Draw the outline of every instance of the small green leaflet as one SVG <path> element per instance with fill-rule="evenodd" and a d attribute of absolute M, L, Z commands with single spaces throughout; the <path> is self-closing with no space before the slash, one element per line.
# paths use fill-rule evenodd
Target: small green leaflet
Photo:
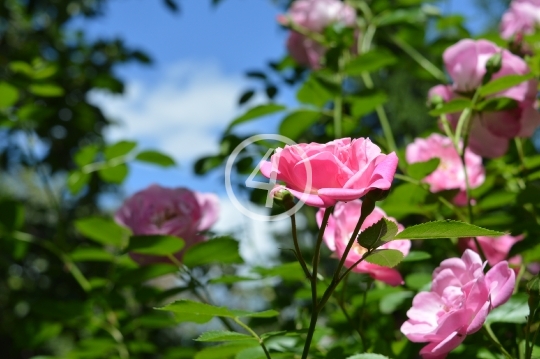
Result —
<path fill-rule="evenodd" d="M 487 229 L 463 222 L 451 220 L 447 220 L 443 221 L 439 221 L 429 222 L 406 228 L 406 229 L 398 234 L 394 239 L 408 239 L 413 240 L 420 239 L 443 238 L 457 238 L 483 236 L 489 236 L 494 237 L 503 235 L 505 233 Z"/>
<path fill-rule="evenodd" d="M 134 160 L 154 164 L 163 167 L 171 167 L 176 165 L 176 164 L 173 158 L 158 151 L 152 150 L 148 150 L 138 153 Z"/>
<path fill-rule="evenodd" d="M 116 143 L 112 145 L 107 147 L 104 151 L 105 159 L 110 160 L 119 157 L 124 156 L 131 152 L 137 145 L 137 143 L 133 141 L 127 141 L 123 140 Z"/>
<path fill-rule="evenodd" d="M 487 96 L 507 89 L 518 85 L 525 81 L 531 80 L 535 76 L 531 73 L 524 75 L 510 75 L 498 78 L 491 81 L 479 89 L 480 96 Z"/>
<path fill-rule="evenodd" d="M 302 109 L 291 113 L 286 116 L 281 123 L 279 129 L 279 133 L 282 135 L 295 140 L 321 118 L 321 114 L 319 111 L 309 110 Z"/>
<path fill-rule="evenodd" d="M 201 242 L 188 248 L 183 259 L 184 264 L 189 267 L 193 267 L 208 264 L 240 264 L 244 262 L 239 253 L 239 242 L 232 238 L 228 237 L 217 237 L 204 242 Z"/>
<path fill-rule="evenodd" d="M 229 131 L 234 127 L 239 124 L 245 122 L 285 110 L 286 108 L 285 106 L 273 103 L 268 104 L 260 105 L 254 107 L 250 109 L 243 115 L 233 120 L 229 125 L 227 131 Z"/>
<path fill-rule="evenodd" d="M 243 340 L 257 340 L 252 336 L 240 333 L 228 331 L 217 330 L 215 331 L 210 331 L 202 333 L 199 337 L 195 339 L 195 341 L 210 342 L 223 342 Z"/>
<path fill-rule="evenodd" d="M 393 268 L 403 260 L 404 256 L 402 252 L 398 250 L 394 249 L 379 249 L 374 251 L 368 256 L 365 259 L 367 262 L 390 268 Z"/>
<path fill-rule="evenodd" d="M 360 55 L 350 62 L 345 65 L 344 72 L 348 75 L 354 76 L 359 75 L 363 73 L 370 72 L 374 72 L 382 68 L 393 64 L 397 62 L 397 59 L 391 52 L 382 50 L 373 50 L 366 53 Z"/>
<path fill-rule="evenodd" d="M 381 218 L 380 220 L 371 226 L 362 231 L 358 237 L 357 242 L 363 247 L 368 249 L 376 247 L 382 244 L 381 242 L 385 242 L 393 240 L 397 233 L 398 229 L 396 223 L 385 218 Z"/>
<path fill-rule="evenodd" d="M 467 108 L 471 107 L 472 103 L 470 100 L 466 99 L 459 98 L 448 102 L 442 105 L 437 108 L 430 111 L 429 114 L 432 116 L 438 116 L 443 114 L 460 112 Z"/>
<path fill-rule="evenodd" d="M 205 323 L 209 321 L 214 317 L 225 317 L 229 318 L 248 317 L 267 318 L 279 315 L 278 311 L 271 310 L 260 312 L 252 312 L 240 310 L 234 310 L 223 307 L 219 307 L 184 299 L 181 299 L 161 308 L 155 308 L 161 310 L 170 311 L 174 313 L 179 321 L 190 321 L 198 323 Z"/>
<path fill-rule="evenodd" d="M 407 169 L 409 176 L 417 180 L 423 179 L 437 169 L 440 163 L 440 158 L 433 158 L 429 160 L 424 162 L 418 162 L 410 164 Z"/>
<path fill-rule="evenodd" d="M 143 254 L 163 256 L 173 254 L 181 250 L 185 244 L 184 240 L 178 237 L 163 235 L 148 235 L 146 236 L 132 236 L 130 239 L 129 245 L 126 251 L 129 252 L 134 252 Z"/>
<path fill-rule="evenodd" d="M 6 82 L 0 82 L 0 109 L 9 107 L 15 104 L 19 98 L 19 94 L 18 89 Z"/>
<path fill-rule="evenodd" d="M 97 217 L 88 217 L 75 221 L 75 226 L 82 235 L 99 243 L 107 245 L 122 246 L 125 237 L 127 239 L 128 230 L 120 226 L 110 219 L 105 219 Z"/>

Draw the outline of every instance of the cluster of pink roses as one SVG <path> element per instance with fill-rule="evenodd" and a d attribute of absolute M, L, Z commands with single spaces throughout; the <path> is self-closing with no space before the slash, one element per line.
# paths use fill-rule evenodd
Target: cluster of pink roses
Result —
<path fill-rule="evenodd" d="M 499 111 L 483 111 L 473 115 L 470 131 L 469 146 L 473 152 L 483 157 L 494 158 L 504 155 L 507 151 L 510 140 L 516 137 L 530 137 L 540 124 L 540 115 L 536 109 L 537 80 L 532 79 L 490 96 L 490 98 L 508 98 L 517 102 L 517 107 Z M 500 53 L 502 58 L 501 69 L 492 75 L 491 80 L 510 75 L 525 75 L 529 73 L 530 69 L 522 58 L 486 40 L 478 40 L 464 39 L 447 49 L 443 55 L 445 66 L 453 82 L 453 85 L 438 85 L 430 90 L 429 97 L 432 102 L 436 96 L 446 102 L 461 97 L 470 97 L 482 84 L 486 71 L 486 64 L 491 57 Z M 447 115 L 450 123 L 455 129 L 459 118 L 459 113 Z"/>
<path fill-rule="evenodd" d="M 296 26 L 316 34 L 321 34 L 326 27 L 334 23 L 338 23 L 345 26 L 354 27 L 356 22 L 356 14 L 354 9 L 348 5 L 338 0 L 297 0 L 292 4 L 288 14 L 279 16 L 278 21 L 285 26 L 289 26 L 291 22 Z M 299 64 L 307 67 L 316 69 L 320 67 L 321 60 L 327 49 L 320 43 L 306 35 L 292 30 L 287 41 L 287 48 L 290 54 L 295 60 Z"/>
<path fill-rule="evenodd" d="M 200 193 L 184 188 L 168 188 L 157 185 L 152 185 L 147 188 L 136 193 L 125 201 L 121 208 L 116 212 L 115 219 L 119 224 L 129 227 L 134 235 L 170 235 L 182 238 L 186 242 L 183 250 L 174 255 L 180 261 L 184 252 L 188 247 L 205 240 L 205 236 L 201 232 L 208 230 L 217 221 L 219 212 L 219 201 L 217 195 L 210 193 Z M 168 262 L 168 258 L 143 254 L 130 253 L 131 258 L 142 265 L 160 262 Z"/>

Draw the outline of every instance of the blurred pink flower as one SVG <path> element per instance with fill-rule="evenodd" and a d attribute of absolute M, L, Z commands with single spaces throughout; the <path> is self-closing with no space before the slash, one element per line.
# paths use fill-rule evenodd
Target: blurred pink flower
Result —
<path fill-rule="evenodd" d="M 339 201 L 349 201 L 358 199 L 374 189 L 389 190 L 397 167 L 398 159 L 395 153 L 382 154 L 380 148 L 368 139 L 362 138 L 357 139 L 343 138 L 323 144 L 314 143 L 306 144 L 299 144 L 276 149 L 270 161 L 265 161 L 261 166 L 261 173 L 270 179 L 272 171 L 276 173 L 276 179 L 284 182 L 287 189 L 296 197 L 304 201 L 308 205 L 318 207 L 329 207 L 334 205 Z"/>
<path fill-rule="evenodd" d="M 130 228 L 134 235 L 170 235 L 182 238 L 185 242 L 184 249 L 205 239 L 201 232 L 208 230 L 218 219 L 219 209 L 219 201 L 216 195 L 209 193 L 198 193 L 185 188 L 171 188 L 163 187 L 154 184 L 145 189 L 138 192 L 128 198 L 115 214 L 115 222 Z M 165 257 L 130 253 L 131 257 L 141 265 L 170 261 Z M 184 250 L 174 254 L 180 260 Z"/>
<path fill-rule="evenodd" d="M 338 258 L 342 257 L 354 229 L 360 216 L 362 203 L 359 199 L 345 203 L 340 201 L 336 206 L 333 213 L 330 217 L 323 238 L 329 249 L 334 252 L 334 256 Z M 373 278 L 381 281 L 393 286 L 403 284 L 403 278 L 397 269 L 384 267 L 364 261 L 354 267 L 353 271 L 359 273 L 364 273 L 368 274 Z M 362 231 L 374 224 L 382 218 L 386 218 L 397 223 L 395 219 L 387 216 L 382 209 L 375 207 L 374 211 L 368 216 L 361 227 Z M 355 242 L 344 263 L 347 267 L 351 267 L 354 263 L 358 261 L 367 250 Z M 395 240 L 387 243 L 380 247 L 382 249 L 396 249 L 402 252 L 406 256 L 409 252 L 411 244 L 409 240 Z M 325 210 L 321 209 L 317 212 L 316 219 L 319 227 L 322 223 L 324 211 Z M 398 224 L 399 231 L 403 230 L 403 226 Z"/>
<path fill-rule="evenodd" d="M 499 237 L 486 237 L 484 236 L 476 237 L 487 258 L 488 263 L 492 266 L 507 259 L 510 250 L 514 244 L 524 239 L 524 235 L 516 236 L 512 236 L 507 234 Z M 458 244 L 463 250 L 470 249 L 478 253 L 477 246 L 472 238 L 460 238 Z M 517 255 L 507 260 L 512 264 L 521 264 L 521 256 Z"/>
<path fill-rule="evenodd" d="M 452 143 L 450 138 L 435 133 L 426 138 L 416 138 L 414 142 L 409 144 L 406 149 L 406 158 L 408 163 L 424 162 L 433 158 L 440 158 L 440 163 L 436 170 L 422 180 L 430 185 L 430 191 L 435 193 L 444 190 L 458 189 L 462 191 L 457 196 L 458 200 L 462 198 L 466 190 L 465 177 L 461 160 Z M 468 149 L 465 152 L 465 160 L 470 187 L 475 188 L 481 185 L 485 179 L 485 172 L 482 163 L 482 158 Z"/>
<path fill-rule="evenodd" d="M 492 95 L 491 98 L 504 97 L 515 100 L 518 104 L 516 108 L 502 111 L 485 111 L 476 115 L 471 119 L 472 123 L 470 131 L 469 146 L 472 151 L 481 156 L 491 158 L 500 157 L 506 153 L 510 140 L 516 137 L 530 137 L 540 124 L 540 114 L 536 109 L 537 80 L 531 79 L 520 84 Z M 525 75 L 531 71 L 523 59 L 496 45 L 486 40 L 478 40 L 464 39 L 447 49 L 443 55 L 445 65 L 454 83 L 450 86 L 439 85 L 431 89 L 428 95 L 429 100 L 432 104 L 438 97 L 445 102 L 461 97 L 469 97 L 481 84 L 486 71 L 485 67 L 488 60 L 497 53 L 502 53 L 502 68 L 492 76 L 492 80 L 509 75 Z M 458 122 L 460 113 L 446 115 L 450 123 L 455 128 Z"/>
<path fill-rule="evenodd" d="M 322 33 L 324 28 L 334 23 L 340 23 L 346 26 L 354 27 L 356 20 L 356 14 L 354 9 L 348 5 L 338 0 L 298 0 L 293 2 L 289 10 L 288 14 L 279 16 L 277 20 L 285 26 L 291 21 L 300 26 L 314 33 Z M 320 60 L 326 51 L 322 45 L 297 32 L 291 31 L 287 43 L 287 47 L 290 54 L 299 64 L 316 69 L 320 67 Z"/>
<path fill-rule="evenodd" d="M 464 340 L 467 335 L 472 334 L 481 329 L 489 312 L 507 301 L 511 296 L 515 286 L 515 272 L 508 267 L 507 261 L 500 262 L 493 267 L 484 275 L 482 262 L 478 254 L 468 248 L 463 254 L 462 258 L 451 258 L 443 261 L 439 267 L 433 272 L 433 279 L 431 291 L 418 293 L 413 300 L 413 306 L 407 313 L 408 319 L 401 327 L 402 333 L 413 342 L 429 342 L 420 352 L 421 356 L 425 359 L 443 359 Z"/>
<path fill-rule="evenodd" d="M 530 34 L 534 33 L 536 28 L 540 25 L 540 1 L 515 0 L 512 1 L 508 10 L 503 15 L 500 27 L 500 34 L 503 39 L 510 39 L 514 36 L 517 41 L 521 41 L 522 36 L 526 34 Z"/>

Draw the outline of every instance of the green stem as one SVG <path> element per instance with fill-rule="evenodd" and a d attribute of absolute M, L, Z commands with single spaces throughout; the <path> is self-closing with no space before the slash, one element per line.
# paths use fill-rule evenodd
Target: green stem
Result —
<path fill-rule="evenodd" d="M 306 263 L 301 252 L 297 236 L 297 229 L 295 215 L 294 213 L 290 215 L 291 221 L 292 233 L 293 241 L 296 253 L 296 256 L 304 272 L 304 273 L 309 280 L 311 280 L 311 273 L 310 273 Z"/>
<path fill-rule="evenodd" d="M 265 354 L 267 359 L 271 359 L 270 353 L 269 352 L 265 345 L 263 340 L 247 325 L 242 322 L 237 316 L 233 320 L 239 325 L 243 328 L 255 338 L 259 343 L 259 344 L 262 348 Z"/>
<path fill-rule="evenodd" d="M 68 255 L 67 255 L 53 243 L 49 241 L 43 240 L 39 240 L 33 236 L 29 234 L 21 232 L 12 233 L 13 238 L 24 242 L 36 244 L 48 250 L 55 255 L 62 261 L 73 277 L 85 292 L 89 292 L 93 289 L 91 285 L 84 275 L 75 264 Z"/>
<path fill-rule="evenodd" d="M 530 339 L 531 328 L 533 321 L 534 323 L 534 318 L 536 314 L 536 310 L 530 310 L 529 317 L 528 315 L 527 322 L 527 328 L 525 340 L 526 351 L 525 355 L 525 359 L 530 359 L 532 355 L 532 351 L 534 346 L 534 340 L 531 344 Z"/>
<path fill-rule="evenodd" d="M 380 105 L 376 107 L 376 112 L 378 116 L 381 127 L 388 146 L 389 151 L 397 152 L 397 147 L 393 135 L 389 121 L 383 106 Z M 364 73 L 361 75 L 364 83 L 368 89 L 373 89 L 374 85 L 369 73 Z"/>
<path fill-rule="evenodd" d="M 336 298 L 336 301 L 342 312 L 346 318 L 350 326 L 354 329 L 361 339 L 364 350 L 365 352 L 367 347 L 366 345 L 366 341 L 363 334 L 362 333 L 359 326 L 356 325 L 353 321 L 351 317 L 348 313 L 345 306 L 344 302 L 341 300 Z"/>
<path fill-rule="evenodd" d="M 323 307 L 328 300 L 339 283 L 344 277 L 350 271 L 359 263 L 365 258 L 367 253 L 371 253 L 369 251 L 354 265 L 349 267 L 345 273 L 341 276 L 341 271 L 344 265 L 346 259 L 351 249 L 355 242 L 362 225 L 369 214 L 374 210 L 375 206 L 375 202 L 368 199 L 365 199 L 362 204 L 360 217 L 352 234 L 350 238 L 346 248 L 335 271 L 330 285 L 326 290 L 323 295 L 319 304 L 319 311 Z"/>
<path fill-rule="evenodd" d="M 498 348 L 505 357 L 509 359 L 513 359 L 512 355 L 506 351 L 506 350 L 499 341 L 494 333 L 491 328 L 489 324 L 484 324 L 483 328 L 488 337 L 494 345 L 498 347 Z"/>
<path fill-rule="evenodd" d="M 320 250 L 322 243 L 324 233 L 330 216 L 333 210 L 333 206 L 325 209 L 322 222 L 319 231 L 315 248 L 315 250 L 312 262 L 312 272 L 310 280 L 312 299 L 312 310 L 310 322 L 302 355 L 302 359 L 306 359 L 307 358 L 315 330 L 319 312 L 319 308 L 317 302 L 317 281 L 318 267 L 320 256 Z"/>
<path fill-rule="evenodd" d="M 447 81 L 445 74 L 436 66 L 432 63 L 414 48 L 404 41 L 395 36 L 390 36 L 391 40 L 421 66 L 435 78 L 443 82 Z"/>
<path fill-rule="evenodd" d="M 185 267 L 174 255 L 170 254 L 166 256 L 177 266 L 179 270 L 185 273 L 189 277 L 190 281 L 195 284 L 195 287 L 190 286 L 191 291 L 201 302 L 215 306 L 210 294 L 205 287 L 198 279 L 194 277 L 190 270 Z M 218 317 L 219 319 L 226 328 L 231 331 L 235 331 L 233 327 L 224 317 Z M 203 297 L 197 290 L 199 288 L 205 292 L 206 298 Z"/>
<path fill-rule="evenodd" d="M 342 98 L 341 94 L 335 98 L 334 103 L 334 136 L 337 140 L 338 139 L 342 137 Z M 341 85 L 341 80 L 340 83 Z"/>

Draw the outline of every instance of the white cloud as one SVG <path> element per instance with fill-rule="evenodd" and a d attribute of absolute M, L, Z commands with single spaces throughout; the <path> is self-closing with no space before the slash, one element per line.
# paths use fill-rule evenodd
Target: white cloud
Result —
<path fill-rule="evenodd" d="M 238 111 L 236 104 L 238 95 L 244 86 L 239 77 L 225 75 L 218 66 L 208 63 L 181 62 L 166 69 L 156 86 L 148 86 L 138 81 L 127 83 L 125 94 L 120 96 L 102 92 L 94 92 L 90 94 L 90 100 L 101 108 L 108 117 L 120 121 L 122 125 L 113 127 L 106 132 L 109 140 L 132 138 L 139 140 L 144 146 L 152 146 L 178 159 L 193 159 L 202 155 L 214 153 L 218 148 L 218 136 Z"/>

